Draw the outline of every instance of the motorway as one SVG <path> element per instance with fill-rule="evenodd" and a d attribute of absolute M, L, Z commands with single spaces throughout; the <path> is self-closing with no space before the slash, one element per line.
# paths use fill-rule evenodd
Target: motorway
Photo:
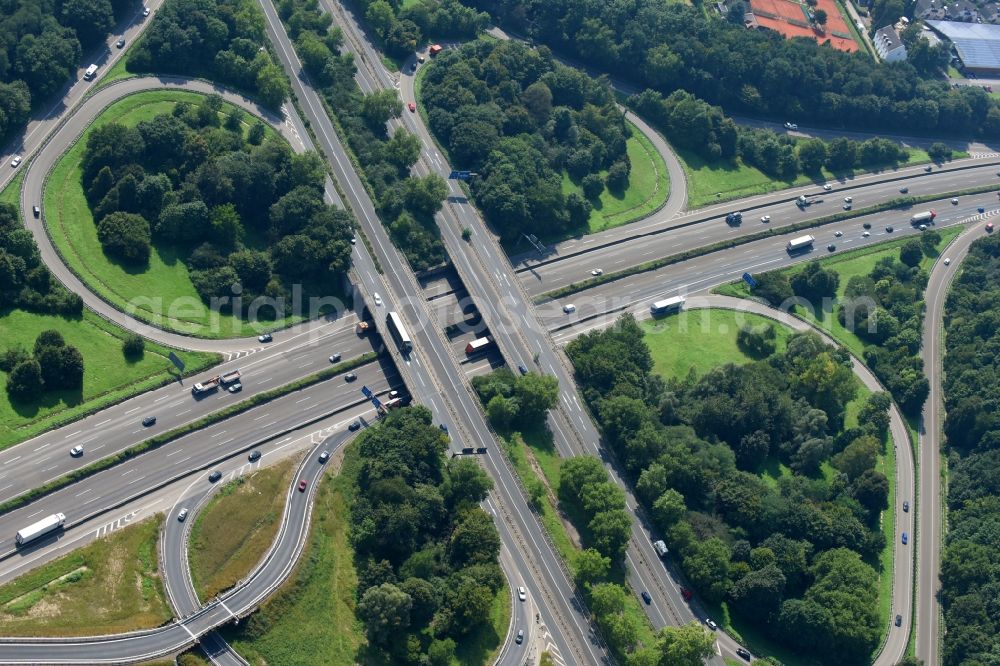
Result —
<path fill-rule="evenodd" d="M 414 340 L 415 353 L 401 358 L 392 350 L 405 383 L 415 399 L 430 408 L 437 421 L 448 426 L 455 446 L 487 447 L 487 454 L 479 457 L 496 485 L 491 497 L 497 509 L 497 528 L 539 610 L 541 621 L 551 635 L 553 651 L 560 663 L 599 664 L 608 658 L 596 640 L 567 574 L 525 497 L 504 454 L 497 447 L 486 419 L 440 329 L 427 323 L 432 321 L 419 287 L 404 258 L 392 244 L 359 177 L 354 170 L 317 93 L 312 89 L 273 6 L 266 0 L 261 0 L 270 36 L 319 145 L 374 252 L 382 267 L 399 267 L 380 276 L 370 261 L 355 264 L 361 287 L 366 294 L 381 293 L 384 305 L 374 309 L 375 324 L 382 324 L 386 311 L 397 310 Z"/>
<path fill-rule="evenodd" d="M 651 243 L 608 244 L 600 239 L 597 244 L 607 246 L 594 250 L 580 248 L 566 253 L 571 259 L 544 262 L 530 270 L 521 269 L 523 287 L 519 286 L 510 266 L 500 252 L 485 225 L 472 207 L 457 198 L 446 209 L 442 216 L 442 232 L 450 253 L 471 293 L 488 321 L 492 322 L 491 331 L 500 337 L 508 362 L 535 363 L 558 376 L 564 389 L 563 409 L 552 417 L 550 424 L 559 441 L 561 454 L 568 455 L 583 451 L 598 453 L 596 431 L 581 408 L 572 386 L 571 377 L 562 357 L 551 349 L 548 336 L 551 330 L 561 341 L 593 325 L 592 315 L 617 313 L 638 302 L 637 310 L 645 310 L 648 302 L 662 294 L 680 290 L 690 293 L 735 278 L 745 269 L 732 262 L 733 252 L 746 256 L 744 265 L 776 267 L 793 261 L 784 252 L 784 239 L 778 237 L 750 243 L 732 252 L 716 253 L 623 281 L 616 282 L 579 294 L 574 298 L 589 301 L 596 297 L 608 303 L 611 289 L 617 288 L 625 294 L 619 296 L 621 307 L 579 308 L 575 316 L 567 317 L 556 308 L 539 312 L 541 324 L 535 323 L 535 313 L 525 306 L 525 296 L 543 292 L 586 277 L 593 260 L 620 262 L 629 265 L 645 260 L 642 255 L 633 253 L 650 250 Z M 420 295 L 412 275 L 404 271 L 393 271 L 388 275 L 380 275 L 360 243 L 355 258 L 355 272 L 366 294 L 377 291 L 387 297 L 385 306 L 376 310 L 376 323 L 381 323 L 378 317 L 396 304 L 416 334 L 418 354 L 399 360 L 404 381 L 418 399 L 430 407 L 438 420 L 451 426 L 456 445 L 486 445 L 491 452 L 482 458 L 492 476 L 499 481 L 496 496 L 498 506 L 493 511 L 504 539 L 505 555 L 510 558 L 512 571 L 523 572 L 533 601 L 537 600 L 542 620 L 540 632 L 549 634 L 556 653 L 562 652 L 573 663 L 597 663 L 607 658 L 594 643 L 585 618 L 563 592 L 571 588 L 537 522 L 527 510 L 515 478 L 496 449 L 494 440 L 464 379 L 464 372 L 457 371 L 459 362 L 443 343 L 441 333 L 427 323 L 426 303 Z M 44 481 L 46 472 L 59 477 L 54 468 L 41 466 L 53 462 L 70 470 L 75 463 L 58 450 L 71 446 L 66 440 L 82 433 L 66 432 L 70 428 L 93 433 L 106 424 L 115 442 L 108 444 L 103 435 L 99 447 L 88 448 L 91 452 L 104 445 L 109 448 L 100 455 L 108 455 L 135 442 L 141 429 L 137 429 L 136 421 L 151 410 L 168 409 L 167 424 L 162 421 L 157 426 L 172 427 L 227 404 L 228 396 L 219 395 L 209 400 L 194 401 L 185 388 L 169 387 L 145 395 L 111 409 L 113 420 L 105 424 L 92 417 L 93 423 L 81 422 L 55 433 L 49 433 L 34 441 L 33 458 L 23 458 L 18 449 L 27 450 L 25 444 L 0 455 L 0 484 L 13 481 L 9 486 L 0 487 L 0 499 L 13 496 Z M 283 31 L 265 0 L 263 5 L 268 16 L 268 26 L 285 67 L 294 74 L 292 80 L 310 123 L 334 169 L 335 174 L 364 229 L 382 266 L 406 266 L 405 262 L 389 243 L 359 180 L 353 171 L 316 95 L 303 79 L 297 59 L 291 51 Z M 365 344 L 353 335 L 353 319 L 347 317 L 324 328 L 328 322 L 317 321 L 289 332 L 288 336 L 302 337 L 301 343 L 288 343 L 284 349 L 276 345 L 261 354 L 255 341 L 202 341 L 183 336 L 181 340 L 163 338 L 164 332 L 153 329 L 151 337 L 186 347 L 202 345 L 216 351 L 232 351 L 234 346 L 249 345 L 262 356 L 250 361 L 261 364 L 253 374 L 245 374 L 246 378 L 260 377 L 260 382 L 248 385 L 247 397 L 275 372 L 286 374 L 268 389 L 329 365 L 326 352 L 316 351 L 317 342 L 329 340 L 341 352 L 341 344 Z M 649 544 L 640 515 L 634 526 L 635 536 L 629 553 L 634 586 L 654 592 L 655 603 L 651 608 L 657 626 L 681 622 L 677 609 L 685 608 L 673 579 L 660 564 Z M 670 234 L 670 254 L 713 242 L 697 236 L 703 234 L 724 239 L 735 233 L 750 233 L 763 226 L 745 221 L 742 229 L 730 229 L 716 219 L 692 224 Z M 947 169 L 928 174 L 914 173 L 921 178 L 936 178 L 929 190 L 938 191 L 968 187 L 971 182 L 996 182 L 996 166 L 969 169 Z M 129 481 L 123 476 L 98 498 L 83 500 L 102 507 L 119 505 L 154 480 L 130 490 L 121 490 L 122 483 L 129 487 L 147 479 L 136 472 L 135 480 Z M 880 182 L 866 187 L 851 186 L 856 206 L 870 205 L 881 197 L 898 196 L 898 184 Z M 767 206 L 775 206 L 774 226 L 782 215 L 784 224 L 799 221 L 789 216 L 800 212 L 790 202 L 789 192 L 764 197 L 773 197 L 782 203 L 750 203 L 756 207 L 753 215 L 746 215 L 744 219 L 769 213 Z M 440 173 L 449 170 L 437 154 L 426 130 L 415 119 L 404 123 L 426 143 L 425 160 L 417 173 L 426 173 L 430 168 Z M 946 226 L 975 215 L 973 202 L 962 201 L 960 206 L 949 209 L 954 220 L 942 215 L 938 226 Z M 27 211 L 40 197 L 40 184 L 47 169 L 42 166 L 29 174 L 28 181 L 40 183 L 34 194 L 26 182 L 24 206 Z M 872 229 L 872 238 L 866 241 L 846 237 L 848 228 L 858 231 L 861 219 L 844 223 L 845 239 L 838 239 L 836 243 L 871 242 L 885 234 Z M 660 227 L 642 231 L 641 223 L 628 227 L 629 234 L 659 234 L 666 226 L 677 226 L 675 221 L 659 222 Z M 473 250 L 467 254 L 465 242 L 458 239 L 458 232 L 464 225 L 474 229 Z M 185 401 L 195 404 L 202 412 L 182 411 L 176 414 L 173 409 L 183 407 Z M 403 76 L 403 95 L 412 95 L 412 77 Z M 899 235 L 915 232 L 904 222 L 895 222 Z M 144 461 L 147 457 L 173 448 L 183 439 L 137 459 Z M 14 533 L 4 521 L 21 514 L 14 512 L 0 518 L 8 535 Z M 53 269 L 63 264 L 53 255 L 45 259 Z M 135 320 L 123 315 L 123 325 L 134 328 Z M 95 103 L 82 106 L 81 111 L 107 106 Z M 191 88 L 192 82 L 176 80 L 175 86 Z M 303 366 L 295 366 L 287 360 L 294 357 L 303 360 Z M 362 51 L 362 61 L 379 62 Z M 35 474 L 34 479 L 20 480 L 22 470 L 28 475 Z M 822 228 L 832 234 L 839 226 L 829 225 Z M 835 197 L 843 189 L 839 186 L 826 197 Z M 129 473 L 124 465 L 108 470 Z M 9 552 L 9 544 L 0 540 L 0 549 Z M 685 620 L 698 616 L 682 610 Z M 462 197 L 462 192 L 456 188 L 452 190 L 453 197 Z M 201 618 L 212 613 L 210 607 L 196 617 Z M 231 425 L 245 417 L 240 417 L 219 425 Z M 66 133 L 76 137 L 82 126 Z M 630 509 L 637 510 L 634 500 L 629 496 Z M 83 295 L 90 292 L 81 287 L 74 290 Z M 663 291 L 671 281 L 679 286 Z M 345 359 L 354 354 L 349 349 L 343 352 Z M 114 90 L 125 84 L 116 84 L 104 90 Z M 823 214 L 839 210 L 839 197 L 837 205 Z M 323 328 L 324 333 L 314 334 L 313 328 Z M 663 255 L 663 249 L 654 247 L 652 251 Z M 891 635 L 884 654 L 890 652 Z M 530 286 L 536 283 L 545 285 L 543 289 Z M 359 71 L 359 80 L 364 78 L 363 67 Z M 727 259 L 731 264 L 723 265 L 719 259 Z M 157 407 L 158 400 L 171 401 Z M 240 362 L 232 362 L 227 367 L 239 366 Z M 297 137 L 306 137 L 304 132 L 296 132 Z M 884 223 L 885 214 L 881 214 L 879 224 Z M 108 646 L 107 639 L 97 644 Z M 699 220 L 706 211 L 698 211 Z M 291 414 L 294 408 L 282 408 Z M 38 157 L 48 157 L 44 150 Z M 996 202 L 990 198 L 986 207 Z M 98 305 L 88 301 L 88 308 Z M 109 318 L 120 315 L 116 310 Z M 375 84 L 368 80 L 369 90 Z M 198 627 L 215 625 L 191 624 Z M 109 417 L 102 412 L 101 420 Z M 607 271 L 608 265 L 598 265 Z M 921 572 L 925 568 L 921 557 Z M 910 194 L 920 194 L 912 189 Z"/>
<path fill-rule="evenodd" d="M 0 663 L 64 664 L 69 663 L 115 663 L 141 661 L 176 652 L 193 644 L 216 627 L 241 617 L 253 610 L 290 575 L 307 540 L 313 498 L 318 480 L 325 469 L 310 453 L 308 460 L 312 465 L 306 468 L 310 482 L 305 493 L 290 489 L 278 534 L 267 555 L 252 573 L 244 578 L 243 584 L 219 596 L 194 613 L 156 629 L 121 635 L 63 639 L 0 638 Z"/>
<path fill-rule="evenodd" d="M 917 237 L 921 232 L 905 222 L 895 224 L 892 234 L 885 231 L 885 213 L 871 217 L 870 238 L 863 238 L 862 218 L 829 225 L 809 232 L 817 238 L 814 249 L 790 256 L 785 247 L 789 238 L 806 232 L 771 237 L 744 244 L 730 251 L 711 253 L 594 287 L 565 298 L 558 302 L 551 301 L 538 308 L 539 316 L 552 333 L 581 324 L 591 326 L 595 319 L 614 318 L 624 311 L 647 312 L 651 303 L 668 296 L 694 294 L 740 278 L 743 272 L 755 273 L 788 266 L 801 261 L 830 255 L 825 245 L 835 243 L 839 251 L 853 249 L 896 238 Z M 984 218 L 1000 214 L 1000 204 L 996 204 L 983 214 L 979 214 L 973 202 L 942 214 L 936 228 L 941 229 L 974 222 L 982 234 Z M 576 311 L 570 314 L 563 313 L 562 306 L 570 303 L 576 305 Z M 835 237 L 836 231 L 842 231 L 843 237 Z"/>
<path fill-rule="evenodd" d="M 739 225 L 728 225 L 725 220 L 726 211 L 698 211 L 698 216 L 675 219 L 671 224 L 652 224 L 646 228 L 627 226 L 617 229 L 628 229 L 632 234 L 625 239 L 596 243 L 588 235 L 586 243 L 563 248 L 557 255 L 550 255 L 540 260 L 522 260 L 518 265 L 518 272 L 523 279 L 530 275 L 533 279 L 525 281 L 533 295 L 588 278 L 591 270 L 600 269 L 609 273 L 681 252 L 751 234 L 801 223 L 843 212 L 844 198 L 851 197 L 854 211 L 876 205 L 900 196 L 900 182 L 894 181 L 861 187 L 836 187 L 828 193 L 817 187 L 801 192 L 822 200 L 802 210 L 794 203 L 795 197 L 786 193 L 775 203 L 743 208 L 743 222 Z M 920 196 L 944 193 L 977 186 L 994 186 L 1000 190 L 997 164 L 991 164 L 927 174 L 923 172 L 908 181 L 909 195 Z M 953 217 L 957 208 L 965 212 L 968 206 L 992 208 L 999 202 L 995 193 L 959 196 L 959 205 L 955 206 L 947 199 L 867 216 L 881 228 L 888 220 L 897 227 L 908 226 L 910 215 L 922 210 L 933 209 L 945 219 Z M 769 216 L 770 222 L 762 223 L 763 216 Z M 813 233 L 804 229 L 800 234 Z"/>
<path fill-rule="evenodd" d="M 35 552 L 58 540 L 57 535 L 16 550 L 13 537 L 17 530 L 48 514 L 65 512 L 67 529 L 94 515 L 121 505 L 135 497 L 197 470 L 203 470 L 205 476 L 217 462 L 307 426 L 342 410 L 367 403 L 359 390 L 362 383 L 381 395 L 399 384 L 391 364 L 374 362 L 356 370 L 358 381 L 347 384 L 342 377 L 337 377 L 290 394 L 240 415 L 189 434 L 45 496 L 23 507 L 0 515 L 0 560 L 29 557 Z"/>
<path fill-rule="evenodd" d="M 258 348 L 254 353 L 228 362 L 192 377 L 140 395 L 0 452 L 0 503 L 87 465 L 98 459 L 119 453 L 139 441 L 194 421 L 234 404 L 330 367 L 329 354 L 341 353 L 343 362 L 374 350 L 370 338 L 357 336 L 354 330 L 355 317 L 350 316 L 294 336 L 277 335 L 271 346 Z M 219 390 L 202 398 L 193 397 L 190 386 L 218 374 L 240 369 L 243 389 L 238 395 Z M 76 459 L 69 456 L 69 449 L 78 445 L 84 446 L 84 455 Z M 147 416 L 155 416 L 157 421 L 151 428 L 142 427 L 141 420 Z"/>
<path fill-rule="evenodd" d="M 302 138 L 306 134 L 296 116 L 291 115 L 287 121 L 245 97 L 204 81 L 179 77 L 157 76 L 120 80 L 95 91 L 80 105 L 63 117 L 54 132 L 28 164 L 21 190 L 21 209 L 45 263 L 53 274 L 71 291 L 81 296 L 86 306 L 104 318 L 153 340 L 175 347 L 200 351 L 224 352 L 256 347 L 257 338 L 231 339 L 206 339 L 168 331 L 135 318 L 142 317 L 156 323 L 170 324 L 174 328 L 197 333 L 196 327 L 174 318 L 192 306 L 189 302 L 158 304 L 146 304 L 148 294 L 134 294 L 128 304 L 137 314 L 128 314 L 105 300 L 84 283 L 62 260 L 43 224 L 46 214 L 43 192 L 49 173 L 64 153 L 108 106 L 128 95 L 149 90 L 179 90 L 220 95 L 224 100 L 261 118 L 278 131 L 298 153 L 306 149 Z M 283 335 L 294 335 L 324 324 L 323 318 L 311 319 L 285 330 Z M 31 215 L 32 205 L 41 205 L 42 221 L 35 221 Z"/>

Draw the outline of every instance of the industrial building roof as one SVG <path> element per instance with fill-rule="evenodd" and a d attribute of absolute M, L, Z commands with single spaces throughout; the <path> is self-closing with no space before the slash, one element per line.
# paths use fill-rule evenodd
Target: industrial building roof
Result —
<path fill-rule="evenodd" d="M 1000 25 L 933 20 L 929 20 L 925 22 L 936 31 L 948 38 L 953 43 L 964 66 L 968 68 L 1000 69 Z"/>

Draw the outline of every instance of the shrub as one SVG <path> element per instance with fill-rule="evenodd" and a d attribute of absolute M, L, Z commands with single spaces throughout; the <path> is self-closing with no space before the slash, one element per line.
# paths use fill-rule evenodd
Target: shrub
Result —
<path fill-rule="evenodd" d="M 129 333 L 122 342 L 122 350 L 126 359 L 131 360 L 139 360 L 143 355 L 145 342 L 144 338 L 134 333 Z"/>

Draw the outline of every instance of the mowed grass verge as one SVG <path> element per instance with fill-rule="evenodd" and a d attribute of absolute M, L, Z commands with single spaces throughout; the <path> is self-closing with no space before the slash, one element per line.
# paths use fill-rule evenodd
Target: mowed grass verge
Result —
<path fill-rule="evenodd" d="M 170 620 L 172 615 L 166 600 L 157 557 L 157 543 L 163 515 L 158 515 L 125 528 L 38 568 L 0 587 L 0 631 L 6 636 L 71 636 L 118 633 L 156 627 Z"/>
<path fill-rule="evenodd" d="M 81 179 L 81 166 L 87 138 L 94 127 L 115 123 L 132 126 L 163 113 L 169 113 L 178 103 L 197 104 L 204 98 L 201 94 L 181 91 L 151 91 L 130 95 L 109 106 L 65 155 L 61 157 L 50 174 L 44 193 L 44 213 L 47 230 L 64 261 L 93 291 L 120 309 L 155 326 L 189 335 L 214 339 L 252 336 L 263 330 L 283 327 L 299 321 L 302 317 L 290 317 L 259 325 L 253 325 L 231 315 L 211 312 L 203 302 L 195 289 L 181 254 L 175 247 L 154 243 L 148 266 L 141 270 L 129 267 L 106 256 L 97 236 L 96 223 L 87 204 Z M 220 113 L 228 114 L 233 107 L 225 103 Z"/>
<path fill-rule="evenodd" d="M 905 238 L 876 244 L 850 251 L 826 256 L 818 260 L 824 268 L 835 270 L 840 277 L 836 298 L 842 299 L 851 277 L 868 275 L 880 259 L 892 256 L 898 257 L 900 248 L 909 238 Z M 835 305 L 832 310 L 814 311 L 796 305 L 791 312 L 821 329 L 859 358 L 863 358 L 864 343 L 853 331 L 846 328 L 839 322 Z M 928 271 L 943 249 L 957 236 L 963 231 L 963 227 L 950 227 L 940 230 L 941 240 L 937 247 L 937 255 L 922 259 L 921 268 Z M 751 293 L 743 281 L 728 284 L 717 288 L 713 292 L 746 299 Z M 784 270 L 790 277 L 805 268 L 806 263 L 801 263 Z"/>
<path fill-rule="evenodd" d="M 654 362 L 654 372 L 668 378 L 684 379 L 691 371 L 700 376 L 712 369 L 728 363 L 742 364 L 756 360 L 741 349 L 736 342 L 738 330 L 744 325 L 755 327 L 773 326 L 775 331 L 776 353 L 783 353 L 788 337 L 794 332 L 790 328 L 769 318 L 750 313 L 718 308 L 703 308 L 683 311 L 673 315 L 640 322 Z"/>
<path fill-rule="evenodd" d="M 127 332 L 87 310 L 79 318 L 30 313 L 22 310 L 0 310 L 0 351 L 18 346 L 31 350 L 39 333 L 50 329 L 59 331 L 68 344 L 79 348 L 84 360 L 84 378 L 82 391 L 47 391 L 39 400 L 29 403 L 11 403 L 6 391 L 7 374 L 0 370 L 0 450 L 34 436 L 42 432 L 166 383 L 176 378 L 176 371 L 167 356 L 171 350 L 147 340 L 142 358 L 134 361 L 125 360 L 121 344 Z M 219 354 L 173 351 L 186 363 L 186 373 L 197 372 L 221 361 Z"/>
<path fill-rule="evenodd" d="M 620 226 L 642 219 L 660 208 L 667 200 L 670 185 L 666 165 L 662 158 L 649 140 L 635 125 L 627 123 L 631 134 L 625 144 L 631 167 L 629 185 L 623 193 L 612 193 L 606 187 L 596 200 L 590 200 L 593 207 L 589 220 L 588 234 Z M 582 195 L 582 187 L 563 172 L 562 190 L 565 195 L 576 192 Z M 608 172 L 601 170 L 600 177 L 605 178 Z"/>
<path fill-rule="evenodd" d="M 860 174 L 895 170 L 896 166 L 888 165 L 834 172 L 824 169 L 820 175 L 801 174 L 790 180 L 775 179 L 756 168 L 745 164 L 739 159 L 731 162 L 726 160 L 708 161 L 689 150 L 675 148 L 684 168 L 687 179 L 688 195 L 688 208 L 693 209 L 729 200 L 767 193 L 791 187 L 847 179 Z M 927 152 L 919 149 L 909 149 L 908 159 L 898 167 L 930 162 Z M 968 153 L 961 152 L 954 154 L 955 158 L 968 157 Z"/>
<path fill-rule="evenodd" d="M 354 615 L 357 578 L 348 532 L 349 524 L 350 471 L 346 470 L 336 477 L 326 476 L 320 481 L 316 494 L 307 545 L 291 578 L 256 612 L 238 626 L 224 628 L 223 634 L 243 657 L 252 664 L 353 664 L 365 642 L 363 627 Z"/>
<path fill-rule="evenodd" d="M 262 468 L 248 476 L 243 476 L 224 485 L 204 509 L 200 511 L 192 528 L 189 547 L 189 560 L 193 584 L 200 600 L 209 599 L 232 587 L 258 563 L 272 543 L 279 527 L 296 461 L 290 458 L 270 467 Z"/>

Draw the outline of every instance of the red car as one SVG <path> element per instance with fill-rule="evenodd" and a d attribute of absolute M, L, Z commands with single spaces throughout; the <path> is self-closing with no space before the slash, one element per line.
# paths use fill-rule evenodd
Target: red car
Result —
<path fill-rule="evenodd" d="M 990 222 L 986 224 L 985 228 L 988 233 L 992 233 L 994 229 L 994 223 Z"/>
<path fill-rule="evenodd" d="M 299 481 L 298 489 L 300 492 L 304 492 L 306 490 L 307 486 L 307 479 L 303 479 Z"/>
<path fill-rule="evenodd" d="M 410 102 L 407 106 L 410 112 L 415 112 L 416 110 L 416 105 L 414 102 Z"/>
<path fill-rule="evenodd" d="M 693 596 L 692 591 L 685 587 L 681 587 L 681 594 L 684 599 L 690 601 Z"/>

